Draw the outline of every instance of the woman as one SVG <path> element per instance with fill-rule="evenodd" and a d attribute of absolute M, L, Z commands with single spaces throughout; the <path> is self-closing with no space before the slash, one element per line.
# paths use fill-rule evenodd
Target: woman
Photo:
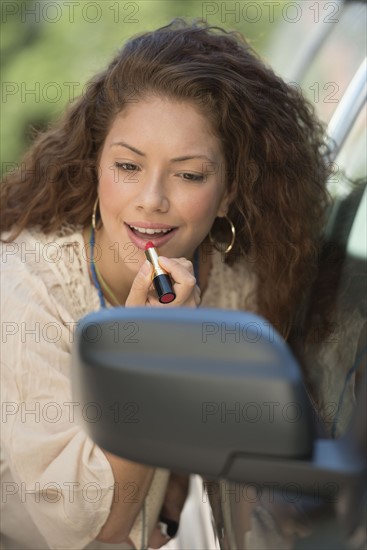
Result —
<path fill-rule="evenodd" d="M 99 543 L 145 546 L 148 531 L 153 548 L 166 543 L 166 523 L 159 523 L 159 514 L 177 523 L 187 492 L 187 478 L 120 459 L 100 449 L 81 431 L 71 414 L 70 351 L 75 323 L 88 312 L 105 306 L 150 307 L 165 307 L 217 307 L 254 310 L 265 317 L 287 338 L 296 314 L 315 275 L 319 239 L 327 203 L 325 184 L 328 171 L 323 151 L 323 130 L 308 104 L 258 59 L 240 34 L 179 19 L 169 25 L 129 40 L 107 69 L 91 80 L 86 94 L 69 107 L 62 119 L 38 138 L 24 158 L 20 171 L 8 175 L 2 185 L 3 295 L 4 344 L 3 397 L 7 409 L 2 433 L 4 478 L 8 488 L 4 511 L 4 546 L 16 543 L 18 548 L 100 548 Z M 170 304 L 160 304 L 151 283 L 151 267 L 143 252 L 149 240 L 159 249 L 160 264 L 170 275 L 177 298 Z M 137 498 L 125 498 L 132 486 Z M 22 516 L 22 531 L 16 526 Z"/>

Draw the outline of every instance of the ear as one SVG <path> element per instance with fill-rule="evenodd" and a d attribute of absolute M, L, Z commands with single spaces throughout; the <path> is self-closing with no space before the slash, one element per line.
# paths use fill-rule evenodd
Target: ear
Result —
<path fill-rule="evenodd" d="M 221 201 L 217 211 L 217 217 L 223 217 L 227 215 L 229 208 L 229 207 L 235 198 L 236 194 L 234 190 L 232 189 L 230 190 L 226 190 Z"/>

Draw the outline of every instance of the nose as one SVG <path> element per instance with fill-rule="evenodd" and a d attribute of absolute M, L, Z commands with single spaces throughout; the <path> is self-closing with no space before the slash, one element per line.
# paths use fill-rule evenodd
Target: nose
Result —
<path fill-rule="evenodd" d="M 148 213 L 155 212 L 166 212 L 169 207 L 169 200 L 167 194 L 166 186 L 163 180 L 163 177 L 158 175 L 147 175 L 146 180 L 139 187 L 139 192 L 136 198 L 136 209 L 143 210 Z"/>

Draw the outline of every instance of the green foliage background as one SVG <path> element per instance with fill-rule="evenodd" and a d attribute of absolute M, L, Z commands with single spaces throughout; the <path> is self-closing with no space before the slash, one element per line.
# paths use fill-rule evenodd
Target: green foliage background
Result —
<path fill-rule="evenodd" d="M 32 129 L 41 129 L 60 114 L 68 102 L 82 93 L 83 87 L 89 78 L 103 67 L 128 38 L 138 33 L 157 28 L 170 22 L 175 17 L 204 18 L 211 24 L 242 31 L 257 51 L 262 52 L 274 26 L 267 16 L 253 24 L 231 13 L 236 2 L 202 2 L 195 0 L 146 0 L 128 1 L 104 0 L 96 2 L 85 0 L 38 0 L 12 1 L 2 0 L 1 6 L 2 115 L 1 120 L 1 167 L 3 172 L 10 168 L 12 163 L 17 163 L 33 137 Z M 249 19 L 255 18 L 254 6 L 249 13 Z M 274 11 L 276 18 L 280 8 Z"/>

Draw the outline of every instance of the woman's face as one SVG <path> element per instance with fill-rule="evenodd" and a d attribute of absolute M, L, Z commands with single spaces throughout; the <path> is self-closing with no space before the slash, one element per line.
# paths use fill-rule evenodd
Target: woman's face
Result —
<path fill-rule="evenodd" d="M 190 103 L 173 101 L 163 98 L 150 97 L 131 104 L 116 117 L 106 138 L 100 157 L 99 198 L 102 221 L 101 240 L 105 245 L 118 250 L 119 256 L 128 264 L 127 258 L 131 259 L 130 268 L 136 270 L 145 258 L 143 251 L 146 243 L 151 240 L 161 255 L 172 257 L 185 257 L 192 260 L 195 250 L 207 235 L 216 217 L 225 215 L 227 211 L 224 159 L 219 140 L 211 133 L 209 122 Z"/>

